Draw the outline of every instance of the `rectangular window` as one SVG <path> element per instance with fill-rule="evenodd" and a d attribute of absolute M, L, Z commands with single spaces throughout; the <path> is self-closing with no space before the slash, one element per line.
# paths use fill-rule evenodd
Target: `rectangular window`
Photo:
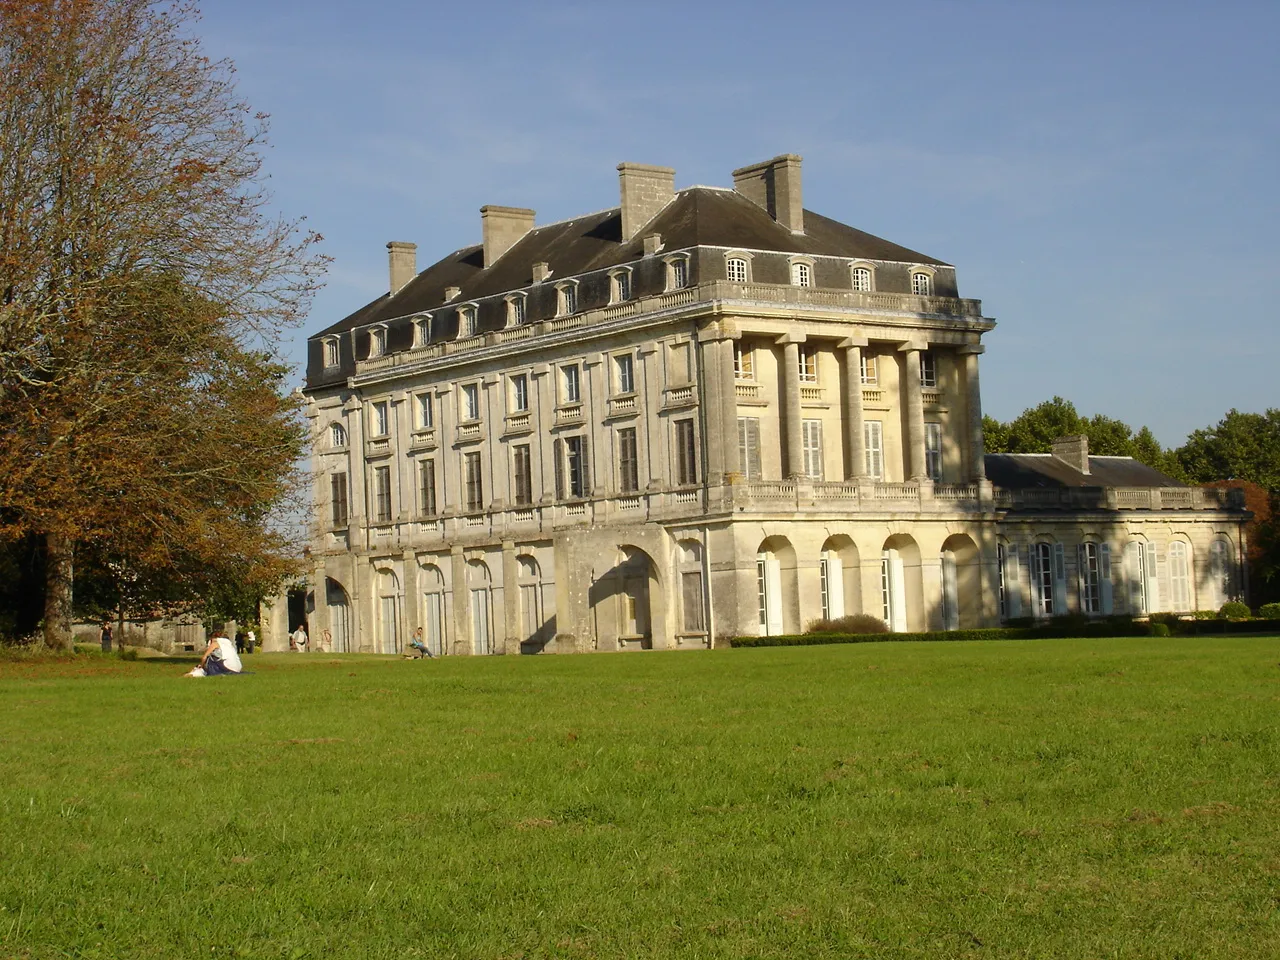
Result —
<path fill-rule="evenodd" d="M 739 446 L 739 459 L 743 476 L 749 481 L 757 481 L 762 479 L 762 472 L 760 442 L 760 418 L 748 418 L 738 418 Z"/>
<path fill-rule="evenodd" d="M 869 356 L 864 353 L 861 357 L 860 363 L 861 371 L 861 383 L 865 385 L 878 385 L 878 377 L 877 358 L 874 356 Z"/>
<path fill-rule="evenodd" d="M 531 449 L 527 443 L 513 446 L 513 466 L 514 502 L 518 505 L 527 505 L 532 503 L 532 472 Z"/>
<path fill-rule="evenodd" d="M 465 338 L 474 337 L 477 333 L 477 315 L 475 306 L 467 306 L 459 309 L 460 325 L 460 336 Z"/>
<path fill-rule="evenodd" d="M 925 464 L 927 477 L 939 483 L 942 479 L 942 443 L 941 424 L 936 422 L 925 422 Z"/>
<path fill-rule="evenodd" d="M 705 621 L 703 607 L 702 573 L 698 571 L 690 571 L 681 573 L 681 589 L 683 604 L 683 633 L 705 633 Z"/>
<path fill-rule="evenodd" d="M 633 357 L 629 354 L 615 356 L 616 386 L 619 394 L 629 394 L 635 391 Z"/>
<path fill-rule="evenodd" d="M 563 366 L 562 371 L 563 403 L 572 404 L 581 402 L 580 377 L 580 368 L 575 364 Z"/>
<path fill-rule="evenodd" d="M 415 395 L 416 420 L 418 429 L 428 429 L 432 427 L 434 422 L 432 397 L 428 392 Z"/>
<path fill-rule="evenodd" d="M 429 318 L 421 318 L 414 321 L 413 325 L 414 333 L 414 345 L 418 347 L 424 346 L 428 344 L 430 339 L 430 322 Z"/>
<path fill-rule="evenodd" d="M 465 509 L 470 512 L 477 512 L 483 509 L 483 485 L 482 480 L 481 457 L 479 452 L 469 452 L 464 455 L 464 483 Z"/>
<path fill-rule="evenodd" d="M 374 517 L 375 521 L 382 523 L 390 522 L 392 514 L 391 501 L 391 487 L 390 468 L 386 466 L 378 466 L 374 471 L 375 504 Z"/>
<path fill-rule="evenodd" d="M 571 436 L 564 438 L 565 460 L 565 474 L 567 481 L 567 497 L 572 498 L 582 498 L 588 495 L 589 485 L 587 457 L 587 442 L 585 436 Z"/>
<path fill-rule="evenodd" d="M 753 356 L 751 346 L 740 341 L 734 341 L 734 371 L 736 379 L 747 380 L 754 380 L 754 371 Z"/>
<path fill-rule="evenodd" d="M 378 327 L 370 331 L 370 340 L 369 357 L 373 358 L 384 354 L 386 345 L 386 330 Z"/>
<path fill-rule="evenodd" d="M 1055 605 L 1053 558 L 1053 545 L 1044 542 L 1032 545 L 1032 583 L 1033 597 L 1038 615 L 1047 617 L 1056 615 L 1058 611 Z"/>
<path fill-rule="evenodd" d="M 1093 615 L 1101 612 L 1101 558 L 1098 543 L 1086 542 L 1080 545 L 1078 553 L 1080 596 L 1080 609 L 1082 613 Z"/>
<path fill-rule="evenodd" d="M 677 483 L 681 485 L 691 485 L 697 483 L 697 468 L 694 424 L 691 419 L 674 421 L 676 449 Z"/>
<path fill-rule="evenodd" d="M 480 419 L 479 384 L 466 384 L 461 387 L 462 395 L 462 414 L 464 422 L 473 422 Z"/>
<path fill-rule="evenodd" d="M 1009 615 L 1008 595 L 1006 586 L 1005 567 L 1007 560 L 1006 549 L 1004 543 L 997 543 L 996 548 L 998 597 L 998 612 L 1001 620 L 1007 619 Z"/>
<path fill-rule="evenodd" d="M 513 297 L 509 302 L 510 306 L 510 323 L 516 325 L 525 323 L 526 319 L 526 305 L 524 296 Z"/>
<path fill-rule="evenodd" d="M 324 342 L 324 363 L 325 367 L 336 367 L 339 363 L 339 349 L 337 340 L 330 340 Z"/>
<path fill-rule="evenodd" d="M 577 288 L 575 284 L 570 283 L 559 288 L 559 311 L 561 315 L 569 315 L 577 312 L 578 299 L 577 296 Z"/>
<path fill-rule="evenodd" d="M 619 481 L 619 488 L 621 492 L 628 493 L 637 491 L 639 487 L 638 480 L 638 469 L 637 436 L 635 428 L 623 428 L 618 431 Z"/>
<path fill-rule="evenodd" d="M 631 281 L 630 274 L 624 271 L 613 275 L 612 282 L 612 286 L 613 300 L 616 302 L 629 300 L 631 296 Z"/>
<path fill-rule="evenodd" d="M 822 424 L 820 420 L 802 420 L 803 459 L 805 475 L 814 480 L 822 480 L 824 475 L 823 466 L 822 437 Z"/>
<path fill-rule="evenodd" d="M 923 350 L 920 354 L 920 374 L 922 387 L 933 388 L 937 388 L 937 371 L 936 356 L 931 352 Z"/>
<path fill-rule="evenodd" d="M 515 374 L 509 378 L 511 411 L 516 413 L 525 412 L 529 410 L 528 385 L 528 379 L 526 374 Z"/>
<path fill-rule="evenodd" d="M 883 436 L 882 422 L 874 420 L 864 421 L 864 441 L 867 475 L 873 479 L 879 481 L 884 479 Z"/>
<path fill-rule="evenodd" d="M 372 415 L 371 432 L 373 437 L 386 437 L 389 433 L 389 404 L 385 401 L 380 401 L 372 404 Z"/>
<path fill-rule="evenodd" d="M 331 492 L 332 522 L 334 527 L 345 527 L 348 522 L 348 478 L 346 472 L 331 475 Z"/>
<path fill-rule="evenodd" d="M 424 517 L 433 517 L 437 515 L 437 507 L 434 459 L 424 459 L 419 462 L 419 497 L 420 515 Z"/>
<path fill-rule="evenodd" d="M 814 383 L 818 382 L 817 353 L 816 348 L 809 344 L 803 343 L 798 346 L 798 366 L 799 378 L 800 382 Z"/>

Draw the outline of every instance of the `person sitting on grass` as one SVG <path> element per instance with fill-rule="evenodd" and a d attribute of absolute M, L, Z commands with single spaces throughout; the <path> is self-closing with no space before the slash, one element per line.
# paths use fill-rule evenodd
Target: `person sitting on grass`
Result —
<path fill-rule="evenodd" d="M 410 647 L 413 652 L 405 655 L 408 659 L 433 658 L 434 656 L 424 642 L 423 637 L 423 629 L 420 627 L 416 629 L 410 642 Z"/>
<path fill-rule="evenodd" d="M 223 630 L 216 630 L 201 658 L 199 664 L 183 676 L 190 677 L 198 677 L 239 674 L 242 670 L 242 664 L 233 642 L 227 638 Z"/>

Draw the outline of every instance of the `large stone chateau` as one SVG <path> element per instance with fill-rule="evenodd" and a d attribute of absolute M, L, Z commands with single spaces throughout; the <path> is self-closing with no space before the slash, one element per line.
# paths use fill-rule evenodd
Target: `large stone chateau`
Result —
<path fill-rule="evenodd" d="M 961 298 L 954 266 L 802 208 L 801 158 L 788 155 L 733 171 L 733 188 L 676 188 L 670 168 L 619 164 L 620 203 L 612 209 L 538 227 L 531 209 L 483 206 L 479 243 L 463 247 L 418 272 L 414 243 L 389 243 L 390 292 L 310 338 L 306 394 L 315 437 L 310 630 L 338 651 L 398 652 L 419 627 L 434 652 L 456 654 L 699 648 L 734 634 L 798 632 L 812 619 L 865 611 L 899 631 L 984 626 L 1015 617 L 1213 609 L 1240 591 L 1243 512 L 1232 492 L 1183 487 L 1132 459 L 1090 456 L 1083 438 L 1064 438 L 1050 455 L 983 455 L 979 369 L 984 336 L 996 327 L 977 300 Z"/>

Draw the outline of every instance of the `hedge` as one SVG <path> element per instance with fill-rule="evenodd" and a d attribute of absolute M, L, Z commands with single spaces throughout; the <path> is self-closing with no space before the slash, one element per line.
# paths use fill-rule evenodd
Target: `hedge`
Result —
<path fill-rule="evenodd" d="M 1113 618 L 1081 621 L 1073 617 L 1033 626 L 1021 626 L 943 631 L 861 634 L 814 633 L 794 635 L 733 637 L 729 642 L 733 648 L 743 648 L 887 642 L 920 642 L 1022 640 L 1133 636 L 1152 636 L 1152 624 L 1127 618 Z M 1280 634 L 1280 620 L 1221 621 L 1189 620 L 1169 624 L 1170 632 L 1177 636 L 1241 633 Z"/>

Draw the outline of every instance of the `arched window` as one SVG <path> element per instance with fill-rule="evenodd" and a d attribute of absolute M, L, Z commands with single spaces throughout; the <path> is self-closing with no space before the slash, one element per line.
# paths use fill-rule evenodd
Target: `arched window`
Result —
<path fill-rule="evenodd" d="M 1063 544 L 1040 542 L 1032 545 L 1031 563 L 1032 599 L 1035 615 L 1041 617 L 1059 616 L 1066 613 L 1065 559 Z"/>
<path fill-rule="evenodd" d="M 812 269 L 811 265 L 805 262 L 795 262 L 792 264 L 791 275 L 792 284 L 799 287 L 810 287 L 812 284 Z"/>
<path fill-rule="evenodd" d="M 1233 566 L 1231 558 L 1231 545 L 1225 539 L 1216 539 L 1211 543 L 1210 556 L 1210 584 L 1214 599 L 1213 608 L 1217 609 L 1233 597 Z"/>
<path fill-rule="evenodd" d="M 399 581 L 394 571 L 383 569 L 377 573 L 377 590 L 379 601 L 378 612 L 378 633 L 380 652 L 387 654 L 400 654 L 400 634 L 399 630 L 400 610 L 400 594 Z"/>
<path fill-rule="evenodd" d="M 933 287 L 932 280 L 932 276 L 928 273 L 922 271 L 912 272 L 911 283 L 911 290 L 914 295 L 925 296 L 931 295 Z"/>
<path fill-rule="evenodd" d="M 386 353 L 386 329 L 382 327 L 377 327 L 370 330 L 370 337 L 369 358 L 381 356 Z"/>
<path fill-rule="evenodd" d="M 473 645 L 473 652 L 478 655 L 487 655 L 495 652 L 492 628 L 491 597 L 491 579 L 487 565 L 483 561 L 475 560 L 467 563 L 467 574 Z"/>
<path fill-rule="evenodd" d="M 330 425 L 330 443 L 333 448 L 341 448 L 347 446 L 347 433 L 344 426 L 340 423 L 335 422 Z"/>
<path fill-rule="evenodd" d="M 338 366 L 340 361 L 339 350 L 339 341 L 335 338 L 330 338 L 325 340 L 323 345 L 324 359 L 324 367 L 329 368 Z"/>
<path fill-rule="evenodd" d="M 696 540 L 682 540 L 678 545 L 678 559 L 681 599 L 681 634 L 706 634 L 705 600 L 704 595 L 702 565 L 702 545 Z"/>
<path fill-rule="evenodd" d="M 1180 540 L 1174 540 L 1169 544 L 1168 555 L 1169 584 L 1170 592 L 1169 603 L 1173 612 L 1187 612 L 1193 609 L 1190 571 L 1191 567 L 1188 545 Z"/>
<path fill-rule="evenodd" d="M 1112 594 L 1110 548 L 1108 544 L 1085 541 L 1079 545 L 1077 567 L 1080 611 L 1087 615 L 1108 615 L 1112 613 Z"/>
<path fill-rule="evenodd" d="M 538 644 L 542 639 L 544 617 L 542 611 L 541 582 L 540 568 L 535 558 L 530 555 L 517 556 L 517 569 L 520 609 L 521 639 L 524 644 Z"/>
<path fill-rule="evenodd" d="M 726 260 L 726 277 L 728 281 L 742 283 L 747 281 L 748 268 L 746 259 L 734 257 Z"/>
<path fill-rule="evenodd" d="M 433 564 L 424 564 L 419 573 L 419 580 L 422 590 L 423 604 L 422 609 L 423 639 L 426 646 L 433 656 L 442 656 L 447 652 L 446 635 L 446 617 L 445 612 L 446 598 L 444 578 L 441 569 Z"/>
<path fill-rule="evenodd" d="M 873 290 L 872 272 L 871 268 L 866 266 L 853 266 L 851 273 L 851 279 L 852 289 L 856 291 L 867 292 Z"/>
<path fill-rule="evenodd" d="M 468 338 L 476 336 L 478 331 L 477 309 L 475 305 L 468 305 L 458 308 L 459 324 L 459 338 Z"/>

